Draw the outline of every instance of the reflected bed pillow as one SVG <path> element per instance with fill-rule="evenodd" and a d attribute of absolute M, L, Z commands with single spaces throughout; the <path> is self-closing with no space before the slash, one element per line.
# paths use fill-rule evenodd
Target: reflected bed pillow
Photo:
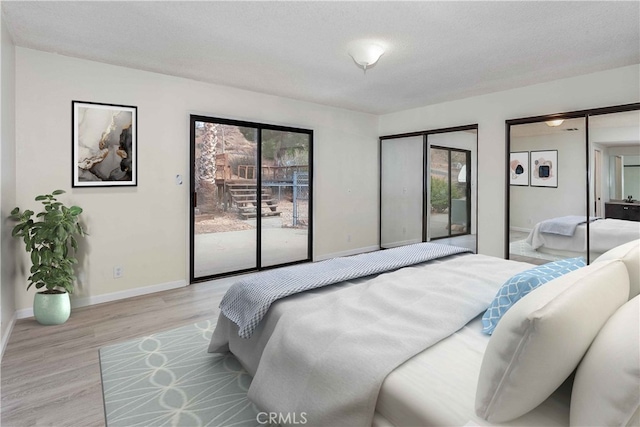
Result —
<path fill-rule="evenodd" d="M 504 283 L 496 295 L 494 299 L 482 318 L 483 328 L 482 332 L 491 335 L 502 317 L 516 302 L 541 285 L 565 274 L 578 269 L 586 265 L 585 261 L 582 257 L 577 257 L 548 263 L 517 274 Z"/>

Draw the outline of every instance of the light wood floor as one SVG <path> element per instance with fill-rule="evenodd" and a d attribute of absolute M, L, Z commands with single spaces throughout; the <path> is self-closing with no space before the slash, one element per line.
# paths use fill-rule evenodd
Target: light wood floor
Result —
<path fill-rule="evenodd" d="M 219 302 L 232 280 L 224 279 L 217 281 L 192 285 L 184 288 L 108 303 L 73 310 L 71 317 L 65 324 L 56 326 L 41 326 L 33 318 L 20 320 L 15 325 L 2 359 L 0 391 L 1 426 L 101 426 L 105 425 L 98 352 L 99 348 L 106 345 L 209 319 L 217 319 Z"/>
<path fill-rule="evenodd" d="M 25 426 L 101 426 L 105 425 L 98 351 L 103 346 L 209 319 L 216 319 L 219 313 L 218 305 L 226 290 L 238 277 L 197 284 L 180 289 L 72 310 L 72 317 L 62 326 L 41 326 L 33 319 L 19 320 L 15 325 L 1 363 L 0 390 L 1 425 L 14 427 Z"/>

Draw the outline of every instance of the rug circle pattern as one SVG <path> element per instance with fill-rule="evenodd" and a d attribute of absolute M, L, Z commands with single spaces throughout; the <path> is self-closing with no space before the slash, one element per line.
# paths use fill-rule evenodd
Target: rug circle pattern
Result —
<path fill-rule="evenodd" d="M 216 322 L 207 321 L 100 348 L 100 359 L 106 422 L 107 426 L 255 426 L 260 425 L 257 420 L 258 409 L 247 398 L 247 391 L 252 379 L 233 355 L 206 353 Z"/>

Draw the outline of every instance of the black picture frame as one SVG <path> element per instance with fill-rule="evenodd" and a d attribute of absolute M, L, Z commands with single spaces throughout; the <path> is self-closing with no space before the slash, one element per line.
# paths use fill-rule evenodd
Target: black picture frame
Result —
<path fill-rule="evenodd" d="M 511 152 L 510 155 L 509 169 L 510 181 L 510 185 L 515 186 L 529 186 L 529 154 L 528 150 L 523 152 Z"/>
<path fill-rule="evenodd" d="M 541 150 L 539 151 L 530 151 L 530 185 L 533 187 L 541 187 L 558 188 L 558 150 Z"/>
<path fill-rule="evenodd" d="M 137 106 L 132 106 L 80 101 L 73 100 L 72 105 L 72 187 L 104 187 L 137 186 Z"/>

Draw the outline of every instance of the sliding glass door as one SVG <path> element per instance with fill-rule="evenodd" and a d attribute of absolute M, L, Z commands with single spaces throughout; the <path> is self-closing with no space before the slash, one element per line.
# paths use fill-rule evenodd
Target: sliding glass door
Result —
<path fill-rule="evenodd" d="M 312 150 L 312 131 L 191 115 L 191 157 L 192 161 L 191 204 L 191 281 L 199 281 L 221 276 L 311 260 Z"/>
<path fill-rule="evenodd" d="M 471 151 L 440 147 L 431 145 L 429 152 L 429 192 L 430 196 L 429 215 L 429 240 L 462 235 L 470 233 L 471 202 Z"/>
<path fill-rule="evenodd" d="M 266 129 L 262 131 L 261 180 L 263 209 L 261 223 L 261 266 L 265 267 L 306 260 L 309 254 L 310 231 L 309 227 L 310 213 L 310 157 L 311 135 L 306 133 Z"/>

